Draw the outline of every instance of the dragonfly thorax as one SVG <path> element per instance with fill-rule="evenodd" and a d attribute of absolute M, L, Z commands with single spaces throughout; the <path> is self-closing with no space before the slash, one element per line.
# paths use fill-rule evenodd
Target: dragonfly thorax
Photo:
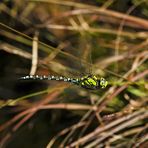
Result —
<path fill-rule="evenodd" d="M 92 89 L 105 88 L 107 86 L 108 82 L 103 78 L 98 78 L 97 76 L 93 75 L 90 75 L 82 77 L 79 79 L 79 85 L 84 88 L 88 89 Z"/>

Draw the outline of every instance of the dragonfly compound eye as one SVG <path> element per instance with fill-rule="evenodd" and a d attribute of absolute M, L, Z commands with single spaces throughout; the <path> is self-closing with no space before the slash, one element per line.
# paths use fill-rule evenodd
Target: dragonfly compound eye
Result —
<path fill-rule="evenodd" d="M 101 88 L 105 88 L 108 84 L 108 81 L 107 81 L 103 78 L 100 79 L 100 84 Z"/>

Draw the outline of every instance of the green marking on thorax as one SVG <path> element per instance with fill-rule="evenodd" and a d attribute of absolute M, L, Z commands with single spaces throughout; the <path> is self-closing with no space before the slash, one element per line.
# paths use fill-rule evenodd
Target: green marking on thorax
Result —
<path fill-rule="evenodd" d="M 93 85 L 96 86 L 97 84 L 97 83 L 94 79 L 90 78 L 89 77 L 87 81 L 90 82 L 88 83 Z"/>

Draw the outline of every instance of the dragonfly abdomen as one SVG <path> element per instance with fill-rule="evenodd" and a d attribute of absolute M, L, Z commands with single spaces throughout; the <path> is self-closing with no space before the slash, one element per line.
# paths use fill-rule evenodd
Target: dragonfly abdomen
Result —
<path fill-rule="evenodd" d="M 77 83 L 78 80 L 74 78 L 70 78 L 61 76 L 57 76 L 51 75 L 52 76 L 48 75 L 50 76 L 42 75 L 43 76 L 35 75 L 26 75 L 28 76 L 21 77 L 21 79 L 26 80 L 49 80 L 62 81 L 66 82 Z"/>

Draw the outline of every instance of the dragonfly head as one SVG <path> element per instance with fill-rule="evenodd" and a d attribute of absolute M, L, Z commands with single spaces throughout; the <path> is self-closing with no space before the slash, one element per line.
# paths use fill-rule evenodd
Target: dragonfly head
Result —
<path fill-rule="evenodd" d="M 108 80 L 107 82 L 104 78 L 100 78 L 100 84 L 101 88 L 105 88 L 108 84 Z"/>

